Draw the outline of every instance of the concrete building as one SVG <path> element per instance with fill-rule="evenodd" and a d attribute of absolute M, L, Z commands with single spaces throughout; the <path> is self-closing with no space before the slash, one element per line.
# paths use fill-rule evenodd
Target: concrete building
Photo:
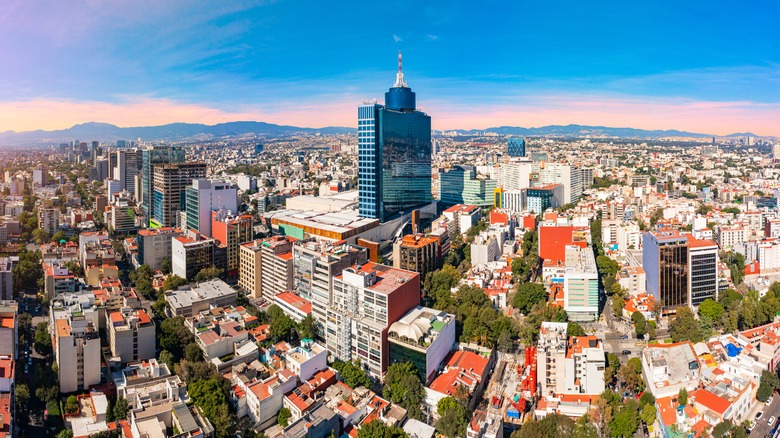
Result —
<path fill-rule="evenodd" d="M 260 244 L 261 258 L 261 286 L 262 296 L 271 302 L 276 294 L 293 289 L 293 262 L 292 245 L 293 239 L 282 236 L 274 236 L 262 240 Z"/>
<path fill-rule="evenodd" d="M 420 234 L 407 235 L 393 244 L 393 268 L 401 269 L 418 272 L 423 279 L 428 272 L 432 272 L 439 268 L 441 257 L 441 252 L 438 238 L 431 237 Z"/>
<path fill-rule="evenodd" d="M 593 251 L 591 247 L 582 248 L 576 245 L 567 245 L 565 250 L 564 297 L 564 306 L 570 321 L 593 321 L 598 318 L 600 298 L 598 280 L 598 271 Z"/>
<path fill-rule="evenodd" d="M 644 377 L 647 384 L 647 388 L 656 398 L 676 396 L 684 387 L 690 395 L 699 385 L 701 370 L 701 366 L 693 346 L 689 341 L 670 344 L 654 344 L 647 347 L 642 351 L 641 356 Z"/>
<path fill-rule="evenodd" d="M 332 304 L 328 311 L 326 329 L 326 348 L 338 360 L 351 360 L 360 358 L 365 369 L 371 375 L 379 378 L 383 375 L 389 363 L 389 352 L 387 334 L 390 325 L 420 303 L 420 278 L 419 274 L 369 262 L 364 264 L 350 267 L 334 278 Z"/>
<path fill-rule="evenodd" d="M 137 254 L 137 259 L 139 266 L 145 264 L 149 266 L 152 270 L 158 270 L 162 269 L 162 261 L 167 258 L 172 267 L 172 243 L 174 238 L 182 235 L 182 231 L 178 229 L 169 227 L 164 227 L 153 229 L 143 229 L 138 231 L 137 238 L 138 251 Z"/>
<path fill-rule="evenodd" d="M 709 298 L 716 300 L 718 299 L 718 268 L 719 260 L 717 244 L 713 241 L 696 239 L 687 234 L 688 246 L 687 262 L 689 274 L 687 298 L 691 307 L 696 308 L 704 301 Z"/>
<path fill-rule="evenodd" d="M 190 281 L 203 269 L 213 266 L 217 266 L 215 254 L 215 249 L 216 243 L 214 239 L 208 238 L 198 233 L 189 231 L 184 234 L 174 237 L 171 244 L 172 258 L 172 273 Z"/>
<path fill-rule="evenodd" d="M 164 226 L 171 227 L 176 225 L 176 219 L 178 212 L 185 209 L 184 201 L 186 187 L 191 184 L 193 180 L 206 178 L 206 163 L 191 163 L 165 164 L 154 166 L 153 222 L 156 227 Z"/>
<path fill-rule="evenodd" d="M 13 264 L 10 258 L 0 258 L 0 300 L 6 301 L 14 299 L 13 278 Z"/>
<path fill-rule="evenodd" d="M 549 184 L 538 187 L 530 188 L 526 190 L 526 210 L 538 214 L 545 212 L 549 208 L 555 208 L 564 205 L 564 199 L 565 187 L 561 184 Z"/>
<path fill-rule="evenodd" d="M 440 365 L 453 348 L 455 341 L 455 316 L 439 310 L 417 306 L 391 325 L 388 331 L 389 353 L 390 363 L 407 362 L 414 364 L 424 385 L 428 384 L 433 380 Z"/>
<path fill-rule="evenodd" d="M 625 266 L 616 274 L 616 278 L 619 284 L 628 291 L 630 295 L 636 295 L 646 293 L 646 275 L 644 269 L 640 266 Z"/>
<path fill-rule="evenodd" d="M 123 192 L 116 195 L 110 207 L 110 220 L 106 220 L 112 230 L 120 232 L 127 231 L 136 228 L 136 221 L 135 206 L 128 192 Z"/>
<path fill-rule="evenodd" d="M 605 390 L 604 372 L 606 356 L 601 341 L 594 336 L 572 337 L 567 336 L 568 323 L 542 322 L 537 352 L 538 379 L 541 387 L 541 396 L 546 397 L 553 397 L 564 394 L 598 395 Z"/>
<path fill-rule="evenodd" d="M 247 214 L 245 215 L 234 216 L 223 210 L 210 212 L 212 215 L 211 234 L 214 239 L 222 245 L 226 247 L 227 259 L 227 267 L 226 275 L 229 277 L 237 277 L 239 274 L 239 248 L 241 244 L 252 241 L 253 237 L 253 223 L 252 216 Z"/>
<path fill-rule="evenodd" d="M 450 206 L 460 204 L 465 204 L 481 206 L 492 206 L 494 202 L 493 198 L 493 194 L 496 187 L 496 181 L 488 178 L 478 178 L 474 166 L 456 166 L 451 169 L 439 174 L 439 198 L 442 204 L 446 206 Z"/>
<path fill-rule="evenodd" d="M 60 222 L 60 212 L 59 208 L 53 207 L 40 207 L 38 211 L 38 227 L 45 231 L 50 236 L 55 234 L 59 230 Z"/>
<path fill-rule="evenodd" d="M 120 359 L 123 364 L 151 359 L 156 356 L 156 336 L 155 325 L 144 309 L 134 309 L 124 308 L 118 311 L 106 312 L 106 321 L 108 338 L 112 356 Z"/>
<path fill-rule="evenodd" d="M 68 293 L 72 293 L 76 291 L 78 286 L 78 281 L 70 270 L 63 265 L 44 263 L 44 288 L 45 294 L 48 300 L 52 300 L 61 295 Z"/>
<path fill-rule="evenodd" d="M 467 205 L 459 204 L 448 208 L 443 211 L 443 215 L 449 220 L 456 224 L 455 230 L 460 233 L 463 234 L 467 233 L 469 228 L 478 223 L 481 218 L 481 211 L 479 207 L 475 205 Z"/>
<path fill-rule="evenodd" d="M 209 306 L 223 307 L 235 304 L 237 297 L 237 292 L 224 281 L 217 279 L 210 280 L 173 291 L 169 291 L 165 293 L 165 297 L 168 307 L 169 312 L 174 316 L 181 316 L 190 317 L 204 310 L 208 310 Z"/>
<path fill-rule="evenodd" d="M 317 324 L 320 335 L 324 340 L 327 311 L 331 303 L 334 277 L 350 266 L 364 264 L 368 259 L 368 251 L 364 247 L 342 243 L 337 245 L 324 241 L 294 241 L 293 248 L 294 288 L 300 297 L 312 303 L 312 314 Z"/>
<path fill-rule="evenodd" d="M 750 236 L 750 230 L 748 227 L 736 226 L 717 226 L 715 235 L 717 243 L 722 250 L 726 250 L 731 249 L 737 245 L 746 242 Z"/>
<path fill-rule="evenodd" d="M 312 306 L 310 302 L 291 292 L 283 292 L 274 296 L 273 303 L 280 307 L 284 313 L 291 317 L 296 323 L 300 323 L 304 319 L 312 314 Z"/>
<path fill-rule="evenodd" d="M 212 212 L 221 210 L 230 215 L 238 213 L 238 202 L 237 187 L 231 183 L 214 180 L 196 179 L 185 189 L 186 209 L 187 215 L 186 228 L 194 230 L 206 236 L 215 237 L 212 233 Z"/>
<path fill-rule="evenodd" d="M 0 303 L 0 356 L 5 356 L 15 360 L 17 359 L 18 321 L 17 317 L 18 313 L 18 306 L 16 301 L 8 300 L 2 300 Z"/>
<path fill-rule="evenodd" d="M 60 393 L 68 393 L 80 390 L 87 390 L 90 386 L 99 384 L 101 380 L 100 366 L 101 362 L 101 352 L 98 326 L 90 319 L 75 312 L 64 314 L 56 314 L 52 316 L 55 351 L 55 357 L 58 368 Z"/>
<path fill-rule="evenodd" d="M 261 240 L 257 240 L 239 245 L 239 279 L 238 283 L 241 288 L 253 298 L 260 298 L 262 294 L 262 263 Z"/>

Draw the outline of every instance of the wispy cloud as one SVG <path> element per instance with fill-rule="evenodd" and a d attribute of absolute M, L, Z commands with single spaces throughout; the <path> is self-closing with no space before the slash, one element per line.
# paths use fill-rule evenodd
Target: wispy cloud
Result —
<path fill-rule="evenodd" d="M 403 38 L 397 35 L 398 34 L 393 34 L 393 38 L 394 42 L 398 43 L 403 41 Z"/>
<path fill-rule="evenodd" d="M 431 34 L 429 34 L 425 36 L 428 40 L 433 41 L 437 40 L 439 37 L 439 35 Z"/>

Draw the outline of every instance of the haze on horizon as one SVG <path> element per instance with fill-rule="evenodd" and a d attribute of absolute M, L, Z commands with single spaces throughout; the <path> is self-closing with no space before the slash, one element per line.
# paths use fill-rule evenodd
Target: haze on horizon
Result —
<path fill-rule="evenodd" d="M 124 2 L 79 0 L 68 4 L 51 0 L 10 0 L 0 12 L 0 48 L 5 64 L 0 73 L 0 130 L 63 129 L 79 123 L 95 121 L 124 126 L 159 125 L 174 122 L 208 123 L 247 120 L 311 127 L 356 125 L 356 108 L 363 99 L 380 98 L 395 78 L 396 52 L 402 49 L 407 82 L 417 92 L 419 105 L 432 116 L 434 129 L 465 129 L 507 125 L 524 127 L 575 124 L 652 129 L 672 129 L 720 135 L 750 131 L 760 135 L 780 136 L 780 29 L 776 24 L 780 5 L 771 2 L 750 6 L 722 1 L 704 3 L 660 1 L 649 5 L 612 1 L 596 6 L 586 2 L 490 4 L 478 7 L 466 2 L 343 3 L 272 1 L 227 1 L 212 5 L 190 0 Z"/>

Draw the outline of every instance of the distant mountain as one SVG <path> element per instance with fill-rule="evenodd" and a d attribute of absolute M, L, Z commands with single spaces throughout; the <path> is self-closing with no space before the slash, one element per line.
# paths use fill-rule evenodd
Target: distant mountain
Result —
<path fill-rule="evenodd" d="M 25 145 L 48 144 L 79 139 L 85 141 L 115 141 L 120 139 L 131 140 L 139 138 L 146 140 L 172 140 L 205 139 L 247 135 L 280 136 L 305 133 L 312 134 L 337 134 L 356 133 L 356 128 L 346 127 L 309 128 L 250 121 L 239 121 L 210 125 L 190 123 L 174 123 L 158 126 L 128 127 L 124 128 L 106 123 L 90 122 L 76 125 L 67 129 L 48 131 L 40 130 L 21 132 L 8 131 L 0 132 L 0 145 Z M 675 130 L 651 130 L 570 124 L 570 125 L 553 125 L 531 128 L 504 126 L 483 129 L 453 130 L 462 135 L 475 135 L 486 132 L 504 135 L 532 136 L 543 135 L 553 135 L 569 137 L 578 137 L 649 138 L 681 137 L 696 138 L 710 138 L 712 134 L 695 133 Z M 761 137 L 750 132 L 730 134 L 724 137 Z"/>
<path fill-rule="evenodd" d="M 355 132 L 355 128 L 340 127 L 308 128 L 251 121 L 240 121 L 211 125 L 187 123 L 175 123 L 158 126 L 132 127 L 122 128 L 111 124 L 94 122 L 78 124 L 66 129 L 49 131 L 39 130 L 23 132 L 8 131 L 0 133 L 0 144 L 11 145 L 46 143 L 78 139 L 85 141 L 97 140 L 102 141 L 113 141 L 121 139 L 132 140 L 138 138 L 145 140 L 183 140 L 193 138 L 216 138 L 230 136 L 238 136 L 251 134 L 260 135 L 279 136 L 299 133 L 342 134 Z"/>
<path fill-rule="evenodd" d="M 528 128 L 507 126 L 495 127 L 479 130 L 456 131 L 466 135 L 472 135 L 481 132 L 489 132 L 504 135 L 517 135 L 521 136 L 542 135 L 555 135 L 576 137 L 589 136 L 644 138 L 683 137 L 703 138 L 711 137 L 711 134 L 694 133 L 675 130 L 649 130 L 630 128 L 619 128 L 600 126 L 592 126 L 571 124 L 569 125 L 554 125 L 532 128 Z"/>

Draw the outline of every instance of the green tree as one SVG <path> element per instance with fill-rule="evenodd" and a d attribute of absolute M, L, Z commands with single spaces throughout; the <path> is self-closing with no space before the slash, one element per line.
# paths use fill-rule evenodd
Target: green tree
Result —
<path fill-rule="evenodd" d="M 619 375 L 620 379 L 624 382 L 627 388 L 635 392 L 638 392 L 644 389 L 644 381 L 642 375 L 642 365 L 640 359 L 636 357 L 630 359 L 627 363 L 620 368 Z"/>
<path fill-rule="evenodd" d="M 443 435 L 449 437 L 465 437 L 469 419 L 469 411 L 465 405 L 461 402 L 452 397 L 445 397 L 438 402 L 437 407 L 437 411 L 440 417 L 436 424 L 436 430 Z"/>
<path fill-rule="evenodd" d="M 202 269 L 198 272 L 194 278 L 194 282 L 200 282 L 207 281 L 212 279 L 217 278 L 222 274 L 223 270 L 216 267 L 213 265 Z"/>
<path fill-rule="evenodd" d="M 620 359 L 616 354 L 612 353 L 607 353 L 607 365 L 605 368 L 604 374 L 605 382 L 612 382 L 617 374 L 620 367 Z"/>
<path fill-rule="evenodd" d="M 572 438 L 598 438 L 598 431 L 596 427 L 590 420 L 589 416 L 586 414 L 579 418 L 575 423 L 574 429 L 572 432 Z"/>
<path fill-rule="evenodd" d="M 344 383 L 351 388 L 364 387 L 369 387 L 371 382 L 359 362 L 339 362 L 337 361 L 331 366 L 338 371 L 341 379 Z"/>
<path fill-rule="evenodd" d="M 613 314 L 614 318 L 619 318 L 622 316 L 622 312 L 625 305 L 625 300 L 621 294 L 613 294 L 611 298 L 611 302 Z"/>
<path fill-rule="evenodd" d="M 534 420 L 527 422 L 516 432 L 512 434 L 512 438 L 535 438 L 558 437 L 567 437 L 572 435 L 575 425 L 574 421 L 567 417 L 559 414 L 549 414 L 540 420 Z"/>
<path fill-rule="evenodd" d="M 173 275 L 166 278 L 163 283 L 162 291 L 164 292 L 178 289 L 180 287 L 188 284 L 187 280 L 175 275 Z"/>
<path fill-rule="evenodd" d="M 191 362 L 195 362 L 203 360 L 203 356 L 202 352 L 200 348 L 196 342 L 191 342 L 185 346 L 184 353 L 184 358 Z"/>
<path fill-rule="evenodd" d="M 677 307 L 676 315 L 670 320 L 670 334 L 673 341 L 678 342 L 688 340 L 694 343 L 702 341 L 704 338 L 699 324 L 696 320 L 694 315 L 690 308 L 686 306 Z"/>
<path fill-rule="evenodd" d="M 586 333 L 582 326 L 580 325 L 576 322 L 569 322 L 568 325 L 567 330 L 567 334 L 569 337 L 576 336 L 586 336 Z"/>
<path fill-rule="evenodd" d="M 19 262 L 13 268 L 12 275 L 14 290 L 17 294 L 25 289 L 29 290 L 42 282 L 43 276 L 43 271 L 40 259 L 40 253 L 28 251 L 24 246 L 19 253 Z"/>
<path fill-rule="evenodd" d="M 764 402 L 771 396 L 776 389 L 780 388 L 780 380 L 777 375 L 773 372 L 767 371 L 763 371 L 760 379 L 760 383 L 759 387 L 757 391 L 756 397 L 759 401 Z"/>
<path fill-rule="evenodd" d="M 610 435 L 614 438 L 625 438 L 632 437 L 639 425 L 638 405 L 635 400 L 629 398 L 625 404 L 613 418 L 610 422 Z"/>
<path fill-rule="evenodd" d="M 227 393 L 227 389 L 226 380 L 217 374 L 213 377 L 192 381 L 188 386 L 189 394 L 194 403 L 202 409 L 203 413 L 213 424 L 218 438 L 223 438 L 232 437 L 235 426 L 229 411 Z"/>
<path fill-rule="evenodd" d="M 36 351 L 45 356 L 48 356 L 52 351 L 52 341 L 51 337 L 48 332 L 48 324 L 45 322 L 40 322 L 36 327 L 34 338 L 34 346 Z"/>
<path fill-rule="evenodd" d="M 170 351 L 166 350 L 162 350 L 159 355 L 159 361 L 168 365 L 169 369 L 173 369 L 174 361 L 174 357 L 172 353 Z"/>
<path fill-rule="evenodd" d="M 725 314 L 725 309 L 722 303 L 720 303 L 710 298 L 708 298 L 701 303 L 698 310 L 700 317 L 707 318 L 712 321 L 716 322 L 721 320 Z"/>
<path fill-rule="evenodd" d="M 289 340 L 292 335 L 293 330 L 296 326 L 295 322 L 288 316 L 282 313 L 281 315 L 270 319 L 269 328 L 269 332 L 272 337 L 277 340 Z"/>
<path fill-rule="evenodd" d="M 73 431 L 70 429 L 64 429 L 58 433 L 57 438 L 73 438 Z"/>
<path fill-rule="evenodd" d="M 74 395 L 70 395 L 66 400 L 65 404 L 64 409 L 67 414 L 74 414 L 78 412 L 79 412 L 79 403 L 77 399 Z"/>
<path fill-rule="evenodd" d="M 523 314 L 527 314 L 535 304 L 546 301 L 548 297 L 543 285 L 536 283 L 522 283 L 517 286 L 515 295 L 512 300 L 512 305 L 516 308 Z"/>
<path fill-rule="evenodd" d="M 358 430 L 358 438 L 407 438 L 408 436 L 404 430 L 400 428 L 387 426 L 382 420 L 375 420 L 361 426 Z"/>
<path fill-rule="evenodd" d="M 25 384 L 15 384 L 15 402 L 17 410 L 22 411 L 26 411 L 30 400 L 31 395 L 29 389 L 29 387 Z"/>
<path fill-rule="evenodd" d="M 291 411 L 287 408 L 282 408 L 279 412 L 277 416 L 277 423 L 282 426 L 286 428 L 289 424 L 289 420 L 292 416 L 292 415 Z"/>
<path fill-rule="evenodd" d="M 163 274 L 167 275 L 171 273 L 172 268 L 171 266 L 171 262 L 170 258 L 166 257 L 164 257 L 161 262 L 161 269 L 163 273 Z"/>
<path fill-rule="evenodd" d="M 642 422 L 649 426 L 651 426 L 655 422 L 656 418 L 656 408 L 652 405 L 646 404 L 642 407 L 640 415 Z"/>
<path fill-rule="evenodd" d="M 67 240 L 67 236 L 64 232 L 60 230 L 55 233 L 51 238 L 51 242 L 58 243 L 59 243 L 64 240 Z"/>
<path fill-rule="evenodd" d="M 638 311 L 636 311 L 631 315 L 631 319 L 634 324 L 637 337 L 640 337 L 647 333 L 647 322 L 644 314 Z"/>
<path fill-rule="evenodd" d="M 411 362 L 405 362 L 401 363 L 395 363 L 388 366 L 385 376 L 385 384 L 383 390 L 384 397 L 406 409 L 409 417 L 419 420 L 422 420 L 422 414 L 421 407 L 424 396 L 424 387 L 418 375 L 416 367 Z"/>
<path fill-rule="evenodd" d="M 678 405 L 683 406 L 687 405 L 688 399 L 688 394 L 686 389 L 685 388 L 681 388 L 678 394 Z"/>
<path fill-rule="evenodd" d="M 184 317 L 180 316 L 177 317 L 164 319 L 159 325 L 157 334 L 158 338 L 158 345 L 161 349 L 166 350 L 172 354 L 176 361 L 180 360 L 184 355 L 185 346 L 195 341 L 194 337 L 188 328 L 184 324 Z"/>
<path fill-rule="evenodd" d="M 314 339 L 317 335 L 317 327 L 313 317 L 311 315 L 307 315 L 301 322 L 297 324 L 297 331 L 300 337 L 304 339 Z"/>
<path fill-rule="evenodd" d="M 442 269 L 427 274 L 424 283 L 424 289 L 427 295 L 433 302 L 434 308 L 444 309 L 450 306 L 453 300 L 452 288 L 456 287 L 461 278 L 460 272 L 452 265 L 445 263 Z"/>
<path fill-rule="evenodd" d="M 112 410 L 114 419 L 117 421 L 126 419 L 128 412 L 128 404 L 125 398 L 121 396 L 119 396 Z"/>

